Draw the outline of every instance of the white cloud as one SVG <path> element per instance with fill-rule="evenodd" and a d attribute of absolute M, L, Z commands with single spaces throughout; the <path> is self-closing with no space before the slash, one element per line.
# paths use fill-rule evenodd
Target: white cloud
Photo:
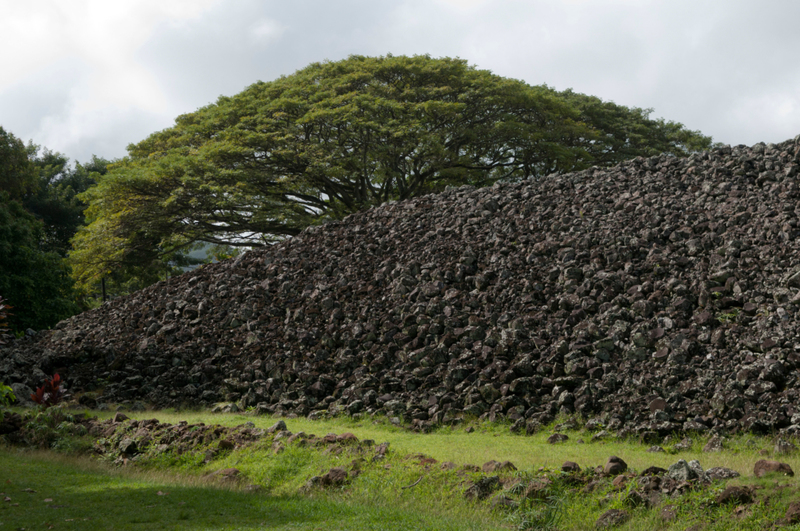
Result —
<path fill-rule="evenodd" d="M 3 106 L 14 106 L 8 95 L 21 98 L 20 87 L 43 83 L 59 84 L 61 106 L 57 108 L 42 103 L 49 110 L 36 116 L 20 117 L 5 126 L 21 137 L 33 136 L 36 142 L 57 150 L 64 150 L 88 137 L 97 137 L 104 117 L 132 112 L 155 115 L 169 111 L 163 89 L 150 71 L 136 60 L 136 52 L 161 24 L 178 23 L 195 18 L 214 5 L 219 0 L 172 0 L 168 1 L 90 0 L 65 2 L 53 0 L 28 0 L 24 2 L 7 1 L 0 3 L 0 29 L 5 41 L 14 43 L 14 52 L 4 57 L 4 74 L 0 79 L 0 115 L 7 115 Z M 60 64 L 77 62 L 82 66 L 77 77 L 47 79 L 48 73 L 59 70 Z"/>
<path fill-rule="evenodd" d="M 489 0 L 437 0 L 437 1 L 450 7 L 455 8 L 461 10 L 473 10 L 484 5 L 489 4 Z"/>
<path fill-rule="evenodd" d="M 273 42 L 279 38 L 283 34 L 283 29 L 276 21 L 269 19 L 262 19 L 253 24 L 250 28 L 250 33 L 251 41 L 255 44 L 265 44 Z"/>
<path fill-rule="evenodd" d="M 257 80 L 267 81 L 302 68 L 314 61 L 343 59 L 349 55 L 420 54 L 460 57 L 495 74 L 562 89 L 570 88 L 627 106 L 654 107 L 655 116 L 677 121 L 729 144 L 784 140 L 800 132 L 797 88 L 800 83 L 800 64 L 795 60 L 800 38 L 795 26 L 800 16 L 800 2 L 728 0 L 722 7 L 713 2 L 622 0 L 402 0 L 393 3 L 370 0 L 234 0 L 0 0 L 0 35 L 14 46 L 4 48 L 0 93 L 0 124 L 18 136 L 62 151 L 81 161 L 91 155 L 122 156 L 125 145 L 171 124 L 176 116 L 213 102 L 220 94 L 233 95 Z"/>

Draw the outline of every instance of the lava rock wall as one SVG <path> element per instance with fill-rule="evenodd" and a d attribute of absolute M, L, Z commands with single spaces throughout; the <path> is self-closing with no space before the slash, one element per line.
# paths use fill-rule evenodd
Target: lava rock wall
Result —
<path fill-rule="evenodd" d="M 73 392 L 94 391 L 106 402 L 145 401 L 159 406 L 206 405 L 229 400 L 263 412 L 308 415 L 314 412 L 383 413 L 420 424 L 456 421 L 464 415 L 512 419 L 515 430 L 534 430 L 560 413 L 578 414 L 624 432 L 665 434 L 676 430 L 800 431 L 798 308 L 800 304 L 799 179 L 800 138 L 775 145 L 725 146 L 684 159 L 666 156 L 634 159 L 611 169 L 596 169 L 480 189 L 466 186 L 353 214 L 343 221 L 306 229 L 299 237 L 173 278 L 57 324 L 55 328 L 0 350 L 0 381 L 33 387 L 58 370 Z"/>

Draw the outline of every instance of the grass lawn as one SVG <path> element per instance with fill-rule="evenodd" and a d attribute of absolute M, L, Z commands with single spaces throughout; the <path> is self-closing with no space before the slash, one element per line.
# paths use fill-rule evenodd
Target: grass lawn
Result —
<path fill-rule="evenodd" d="M 541 467 L 558 468 L 566 461 L 576 462 L 582 467 L 603 465 L 610 456 L 616 455 L 624 459 L 629 467 L 640 471 L 652 466 L 667 468 L 679 459 L 689 460 L 698 459 L 704 469 L 721 466 L 735 469 L 744 476 L 752 475 L 754 463 L 760 459 L 771 458 L 758 452 L 771 454 L 775 438 L 744 435 L 725 439 L 723 452 L 702 452 L 708 436 L 693 436 L 693 443 L 690 449 L 676 452 L 652 453 L 646 450 L 650 447 L 633 440 L 620 440 L 613 438 L 605 441 L 591 442 L 591 433 L 571 430 L 563 431 L 570 438 L 565 443 L 549 444 L 546 439 L 555 432 L 551 427 L 531 436 L 511 434 L 507 424 L 473 423 L 473 433 L 466 432 L 465 427 L 443 427 L 429 434 L 420 434 L 391 424 L 382 419 L 376 421 L 369 419 L 354 420 L 348 417 L 337 417 L 332 419 L 312 420 L 304 418 L 284 419 L 290 431 L 317 434 L 352 432 L 360 439 L 373 439 L 376 443 L 390 442 L 392 450 L 400 455 L 422 453 L 441 461 L 451 461 L 459 465 L 470 464 L 481 465 L 489 460 L 511 461 L 522 471 Z M 157 418 L 162 422 L 176 423 L 183 420 L 193 423 L 220 424 L 230 427 L 252 421 L 258 428 L 268 428 L 280 419 L 238 414 L 212 414 L 205 412 L 154 412 L 125 413 L 136 419 Z M 800 453 L 779 457 L 800 474 Z M 673 438 L 670 443 L 662 443 L 665 449 L 670 450 L 672 445 L 679 442 L 680 438 Z"/>
<path fill-rule="evenodd" d="M 590 432 L 567 429 L 568 441 L 554 445 L 546 442 L 554 427 L 531 436 L 510 434 L 507 425 L 475 422 L 468 427 L 443 427 L 428 434 L 414 433 L 382 419 L 340 417 L 322 420 L 284 419 L 290 431 L 320 435 L 349 432 L 376 443 L 389 442 L 391 451 L 385 460 L 372 461 L 371 454 L 334 453 L 290 443 L 276 455 L 268 438 L 249 447 L 221 453 L 208 463 L 202 451 L 151 455 L 122 467 L 98 459 L 53 452 L 23 450 L 0 445 L 0 498 L 11 498 L 0 505 L 0 529 L 198 529 L 441 530 L 542 529 L 581 530 L 594 528 L 598 517 L 610 509 L 624 509 L 631 517 L 616 529 L 625 531 L 664 530 L 727 531 L 771 529 L 783 518 L 790 503 L 800 501 L 800 485 L 793 477 L 777 476 L 758 479 L 753 476 L 753 463 L 762 458 L 776 458 L 800 472 L 799 454 L 773 456 L 774 437 L 745 435 L 725 439 L 722 452 L 702 452 L 709 436 L 693 435 L 694 442 L 688 449 L 673 449 L 678 437 L 662 443 L 667 453 L 646 452 L 649 445 L 613 438 L 592 442 Z M 742 477 L 664 499 L 655 508 L 630 507 L 626 495 L 639 486 L 635 477 L 621 487 L 612 485 L 610 477 L 592 492 L 575 486 L 559 471 L 563 461 L 575 461 L 584 469 L 604 464 L 611 454 L 623 458 L 634 472 L 653 466 L 667 468 L 679 459 L 698 459 L 705 470 L 719 465 L 737 470 Z M 479 465 L 491 460 L 513 462 L 519 471 L 505 474 L 505 486 L 491 495 L 520 497 L 512 491 L 515 481 L 527 485 L 546 476 L 555 482 L 545 498 L 523 500 L 520 510 L 492 510 L 490 501 L 465 501 L 464 490 L 484 474 L 420 463 L 420 453 L 442 462 Z M 126 414 L 137 419 L 154 418 L 167 423 L 189 422 L 232 426 L 250 422 L 263 429 L 280 419 L 237 414 L 152 411 Z M 303 486 L 310 477 L 323 474 L 333 466 L 360 473 L 342 487 L 304 491 Z M 739 507 L 715 504 L 716 495 L 729 485 L 747 485 L 755 492 L 755 501 Z M 226 485 L 206 477 L 210 472 L 231 466 L 241 470 L 242 482 Z M 660 510 L 671 505 L 678 518 L 665 521 Z M 255 491 L 246 488 L 253 483 L 260 488 Z M 798 524 L 783 529 L 800 529 Z"/>
<path fill-rule="evenodd" d="M 46 452 L 31 452 L 5 448 L 0 451 L 0 491 L 7 500 L 0 505 L 0 529 L 119 530 L 138 529 L 191 530 L 338 530 L 495 529 L 485 518 L 476 520 L 468 515 L 437 515 L 391 500 L 348 499 L 345 495 L 305 496 L 279 496 L 224 487 L 190 476 L 179 477 L 161 472 L 115 469 L 98 462 Z"/>

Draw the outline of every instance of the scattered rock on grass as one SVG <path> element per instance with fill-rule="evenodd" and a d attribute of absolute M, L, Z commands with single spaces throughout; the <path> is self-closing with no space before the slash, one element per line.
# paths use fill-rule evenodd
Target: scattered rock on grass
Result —
<path fill-rule="evenodd" d="M 481 478 L 465 490 L 464 497 L 471 500 L 482 500 L 487 498 L 491 493 L 500 488 L 500 480 L 499 476 L 490 476 Z"/>
<path fill-rule="evenodd" d="M 271 433 L 270 434 L 283 431 L 287 431 L 288 429 L 286 424 L 284 420 L 279 420 L 273 425 L 269 428 L 267 429 L 267 433 Z"/>
<path fill-rule="evenodd" d="M 789 441 L 779 438 L 776 442 L 774 448 L 774 453 L 777 455 L 787 455 L 791 454 L 796 453 L 798 449 L 796 445 Z"/>
<path fill-rule="evenodd" d="M 684 438 L 678 443 L 673 446 L 673 451 L 675 452 L 686 451 L 690 450 L 693 444 L 693 440 L 690 438 Z"/>
<path fill-rule="evenodd" d="M 482 466 L 482 470 L 484 473 L 505 472 L 511 472 L 517 470 L 517 468 L 512 462 L 508 461 L 500 462 L 493 460 L 486 463 Z"/>
<path fill-rule="evenodd" d="M 752 503 L 753 499 L 752 491 L 746 487 L 730 486 L 716 496 L 715 501 L 718 505 L 735 504 L 740 505 Z"/>
<path fill-rule="evenodd" d="M 668 476 L 675 481 L 683 482 L 688 481 L 697 477 L 696 473 L 685 460 L 681 459 L 669 467 L 668 472 Z"/>
<path fill-rule="evenodd" d="M 787 476 L 794 476 L 794 473 L 791 467 L 787 463 L 771 460 L 758 460 L 754 466 L 754 475 L 758 478 L 763 477 L 768 474 L 775 473 Z"/>
<path fill-rule="evenodd" d="M 616 475 L 624 473 L 627 469 L 627 465 L 624 460 L 616 456 L 611 456 L 603 468 L 603 472 L 607 475 Z"/>
<path fill-rule="evenodd" d="M 785 516 L 782 522 L 785 525 L 790 525 L 800 523 L 800 501 L 796 501 L 791 503 L 787 509 Z"/>
<path fill-rule="evenodd" d="M 516 509 L 519 505 L 519 503 L 513 499 L 503 494 L 499 494 L 491 500 L 491 504 L 492 508 L 497 509 L 512 510 Z"/>
<path fill-rule="evenodd" d="M 671 522 L 677 519 L 678 513 L 677 508 L 672 505 L 667 505 L 661 509 L 660 517 L 663 521 L 667 522 Z"/>
<path fill-rule="evenodd" d="M 525 489 L 523 497 L 527 499 L 545 499 L 547 496 L 549 488 L 552 484 L 552 481 L 546 477 L 545 477 L 532 480 Z"/>
<path fill-rule="evenodd" d="M 707 470 L 706 473 L 711 481 L 722 480 L 727 480 L 735 478 L 741 476 L 738 472 L 729 468 L 723 467 L 714 467 Z"/>
<path fill-rule="evenodd" d="M 629 519 L 630 515 L 627 511 L 615 509 L 611 509 L 602 514 L 596 522 L 595 526 L 600 529 L 607 529 L 621 525 Z"/>
<path fill-rule="evenodd" d="M 343 467 L 332 467 L 326 474 L 322 476 L 319 482 L 322 487 L 333 487 L 340 486 L 346 483 L 348 479 L 348 473 Z"/>
<path fill-rule="evenodd" d="M 703 448 L 703 452 L 709 453 L 710 452 L 718 452 L 722 451 L 723 447 L 723 438 L 718 436 L 713 436 Z"/>

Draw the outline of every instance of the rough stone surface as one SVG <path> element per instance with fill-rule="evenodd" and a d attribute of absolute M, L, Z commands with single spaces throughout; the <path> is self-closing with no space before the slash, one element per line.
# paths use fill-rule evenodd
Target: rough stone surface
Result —
<path fill-rule="evenodd" d="M 603 468 L 603 472 L 607 475 L 615 475 L 624 473 L 627 469 L 627 465 L 624 460 L 616 456 L 611 456 L 606 463 Z"/>
<path fill-rule="evenodd" d="M 627 511 L 616 509 L 611 509 L 601 515 L 596 522 L 595 526 L 599 529 L 606 529 L 616 527 L 624 523 L 629 519 L 630 515 Z"/>
<path fill-rule="evenodd" d="M 633 434 L 684 431 L 800 433 L 793 406 L 800 398 L 800 354 L 793 348 L 800 333 L 800 200 L 798 143 L 790 140 L 779 144 L 721 147 L 685 158 L 665 156 L 632 159 L 621 165 L 478 189 L 466 186 L 406 201 L 386 204 L 304 232 L 286 241 L 172 278 L 59 323 L 54 329 L 9 342 L 0 355 L 0 381 L 37 388 L 57 370 L 72 393 L 93 392 L 98 403 L 149 403 L 160 407 L 211 406 L 223 401 L 266 414 L 382 414 L 416 424 L 457 422 L 464 414 L 491 419 L 505 417 L 529 433 L 563 413 L 602 419 L 605 430 Z"/>
<path fill-rule="evenodd" d="M 475 482 L 465 490 L 464 496 L 466 499 L 481 500 L 485 499 L 491 495 L 496 490 L 500 488 L 500 480 L 499 476 L 490 476 L 481 478 Z"/>
<path fill-rule="evenodd" d="M 517 470 L 517 468 L 512 462 L 508 461 L 499 462 L 495 460 L 491 460 L 483 465 L 481 469 L 484 473 L 492 473 L 496 472 L 501 473 L 508 472 L 512 472 Z"/>
<path fill-rule="evenodd" d="M 774 448 L 774 453 L 777 455 L 786 455 L 793 454 L 797 452 L 797 446 L 791 442 L 780 438 L 776 442 Z"/>
<path fill-rule="evenodd" d="M 702 482 L 707 483 L 711 481 L 708 475 L 703 469 L 700 464 L 698 460 L 692 460 L 687 464 L 692 471 L 696 479 Z"/>
<path fill-rule="evenodd" d="M 130 438 L 124 438 L 119 444 L 119 449 L 122 454 L 129 455 L 134 455 L 139 452 L 136 441 Z"/>
<path fill-rule="evenodd" d="M 695 470 L 693 470 L 685 460 L 681 459 L 669 467 L 668 472 L 668 476 L 675 481 L 683 482 L 698 478 Z"/>
<path fill-rule="evenodd" d="M 703 452 L 709 453 L 710 452 L 719 452 L 723 450 L 723 438 L 718 436 L 713 436 L 703 448 Z"/>
<path fill-rule="evenodd" d="M 783 520 L 784 525 L 791 525 L 795 524 L 800 523 L 800 501 L 795 501 L 790 504 L 788 508 L 784 519 Z"/>
<path fill-rule="evenodd" d="M 754 466 L 754 475 L 759 478 L 771 473 L 775 473 L 788 476 L 794 476 L 794 473 L 789 464 L 772 460 L 758 460 Z"/>
<path fill-rule="evenodd" d="M 556 444 L 565 442 L 570 439 L 569 438 L 566 434 L 559 434 L 557 433 L 552 435 L 547 438 L 547 442 L 550 444 Z"/>
<path fill-rule="evenodd" d="M 348 473 L 343 467 L 334 467 L 321 477 L 319 484 L 324 487 L 334 487 L 344 485 L 348 480 Z"/>
<path fill-rule="evenodd" d="M 717 495 L 715 500 L 718 505 L 730 504 L 747 504 L 753 502 L 753 496 L 750 488 L 744 487 L 730 486 Z"/>
<path fill-rule="evenodd" d="M 739 472 L 725 467 L 714 467 L 707 470 L 706 473 L 712 481 L 733 479 L 740 476 Z"/>

